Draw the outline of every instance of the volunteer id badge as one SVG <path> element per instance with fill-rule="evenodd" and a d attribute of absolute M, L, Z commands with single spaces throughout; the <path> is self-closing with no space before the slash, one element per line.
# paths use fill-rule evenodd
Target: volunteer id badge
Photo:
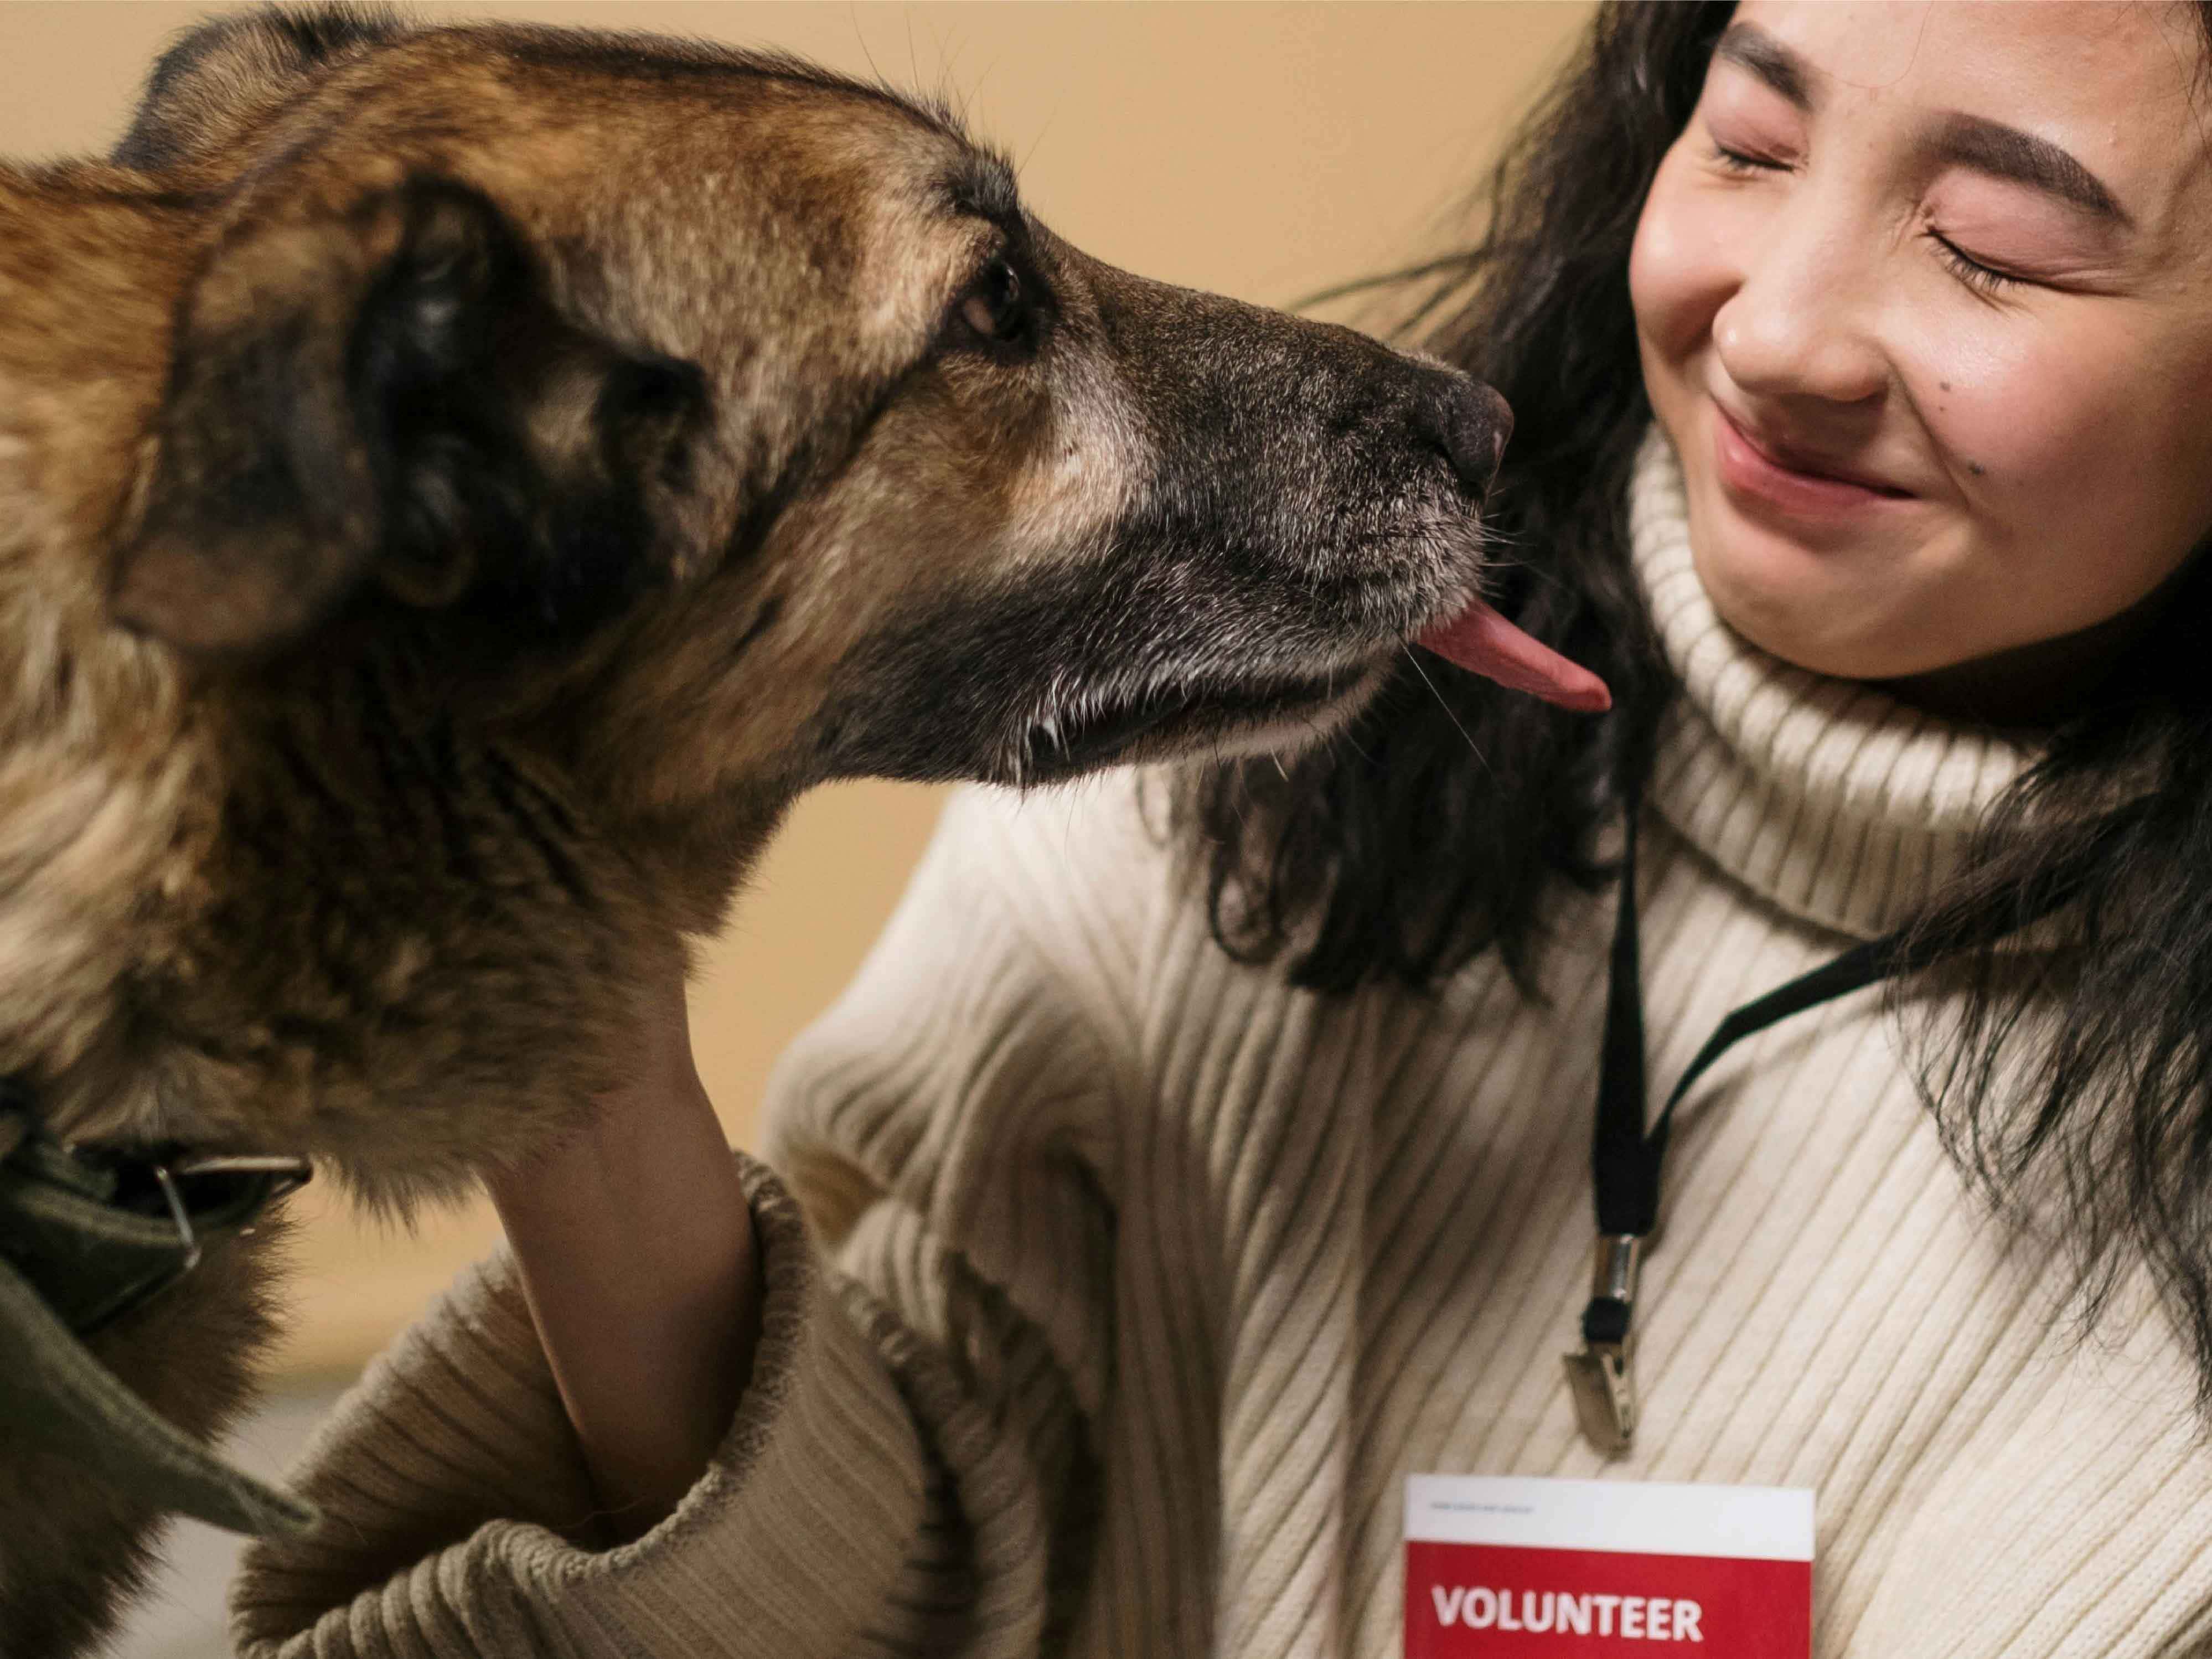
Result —
<path fill-rule="evenodd" d="M 1660 1652 L 1712 1655 L 1715 1659 L 1810 1659 L 1814 1494 L 1808 1490 L 1522 1478 L 1425 1475 L 1407 1480 L 1404 1650 L 1407 1659 L 1652 1659 Z"/>

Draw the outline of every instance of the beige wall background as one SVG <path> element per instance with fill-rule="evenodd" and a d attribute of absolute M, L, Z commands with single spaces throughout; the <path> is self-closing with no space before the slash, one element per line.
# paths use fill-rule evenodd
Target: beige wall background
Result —
<path fill-rule="evenodd" d="M 1144 274 L 1275 305 L 1449 246 L 1465 222 L 1455 209 L 1503 135 L 1585 24 L 1587 3 L 601 3 L 420 4 L 410 9 L 430 18 L 489 16 L 673 32 L 796 51 L 846 71 L 953 96 L 978 131 L 1016 156 L 1032 210 L 1090 252 Z M 935 820 L 940 798 L 933 792 L 869 783 L 823 790 L 803 802 L 694 987 L 692 1019 L 697 1060 L 734 1142 L 751 1142 L 762 1082 L 776 1054 L 847 981 L 890 910 Z M 118 137 L 147 66 L 168 39 L 218 6 L 100 0 L 0 0 L 0 155 L 41 157 L 98 151 Z M 493 1247 L 498 1229 L 483 1206 L 426 1217 L 409 1233 L 360 1220 L 326 1185 L 303 1194 L 297 1318 L 284 1359 L 294 1378 L 349 1372 L 391 1337 L 461 1264 Z"/>

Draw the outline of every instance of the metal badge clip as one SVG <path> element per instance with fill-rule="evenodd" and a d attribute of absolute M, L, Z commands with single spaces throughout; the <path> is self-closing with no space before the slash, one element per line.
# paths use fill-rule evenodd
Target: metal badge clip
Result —
<path fill-rule="evenodd" d="M 1631 1449 L 1638 1413 L 1633 1376 L 1634 1334 L 1632 1327 L 1644 1240 L 1635 1235 L 1600 1235 L 1594 1255 L 1590 1302 L 1583 1317 L 1583 1349 L 1562 1356 L 1581 1432 L 1594 1448 L 1608 1458 L 1624 1455 Z"/>

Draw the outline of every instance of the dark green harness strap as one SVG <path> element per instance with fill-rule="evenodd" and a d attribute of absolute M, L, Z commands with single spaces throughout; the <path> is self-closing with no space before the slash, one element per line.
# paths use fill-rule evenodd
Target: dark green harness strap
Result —
<path fill-rule="evenodd" d="M 305 1177 L 294 1159 L 108 1156 L 67 1147 L 39 1127 L 20 1086 L 0 1079 L 0 1419 L 9 1443 L 59 1455 L 134 1498 L 234 1531 L 259 1534 L 299 1532 L 313 1522 L 314 1510 L 293 1495 L 247 1477 L 151 1410 L 87 1349 L 82 1338 L 163 1290 L 191 1269 L 205 1243 L 245 1226 Z"/>

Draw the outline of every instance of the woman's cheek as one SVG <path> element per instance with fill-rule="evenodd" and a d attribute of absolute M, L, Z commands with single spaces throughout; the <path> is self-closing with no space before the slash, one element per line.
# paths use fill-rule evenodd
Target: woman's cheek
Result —
<path fill-rule="evenodd" d="M 1671 227 L 1665 222 L 1668 215 L 1655 187 L 1645 204 L 1632 246 L 1628 273 L 1632 305 L 1639 335 L 1649 347 L 1659 345 L 1669 333 L 1667 319 L 1671 290 L 1674 249 Z"/>
<path fill-rule="evenodd" d="M 2080 480 L 2079 465 L 2111 423 L 2110 390 L 2096 369 L 2049 349 L 2051 343 L 2022 319 L 1990 313 L 1975 301 L 1978 317 L 1929 307 L 1921 349 L 1904 369 L 1946 470 L 1965 495 L 1990 507 L 2047 491 L 2069 471 Z"/>
<path fill-rule="evenodd" d="M 2157 441 L 2141 417 L 2141 387 L 2153 375 L 2147 363 L 2130 364 L 2113 342 L 2056 333 L 1998 315 L 1980 330 L 1960 325 L 1929 337 L 1927 358 L 1919 368 L 1923 416 L 1955 488 L 1964 535 L 1943 538 L 1943 546 L 1970 556 L 1996 647 L 2057 637 L 2105 620 L 2144 596 L 2171 568 L 2160 554 L 2155 515 L 2146 514 L 2145 464 Z"/>
<path fill-rule="evenodd" d="M 1991 540 L 2017 552 L 2049 608 L 2046 629 L 2053 634 L 2094 625 L 2133 605 L 2156 587 L 2203 533 L 2203 455 L 2189 456 L 2175 441 L 2181 425 L 2151 414 L 2160 365 L 2102 348 L 2117 343 L 2076 340 L 2040 353 L 2013 372 L 2010 398 L 1995 392 L 1973 410 L 1978 418 L 1959 443 L 1984 471 L 1968 474 Z M 2188 479 L 2193 503 L 2177 501 L 2176 480 Z M 2190 411 L 2197 403 L 2194 395 L 2167 408 Z"/>
<path fill-rule="evenodd" d="M 1747 246 L 1735 238 L 1758 234 L 1754 225 L 1730 225 L 1745 216 L 1696 188 L 1686 165 L 1688 159 L 1679 144 L 1662 165 L 1648 196 L 1632 248 L 1629 273 L 1632 303 L 1644 342 L 1668 362 L 1678 363 L 1700 348 L 1710 332 L 1711 319 L 1741 280 L 1729 247 Z"/>

